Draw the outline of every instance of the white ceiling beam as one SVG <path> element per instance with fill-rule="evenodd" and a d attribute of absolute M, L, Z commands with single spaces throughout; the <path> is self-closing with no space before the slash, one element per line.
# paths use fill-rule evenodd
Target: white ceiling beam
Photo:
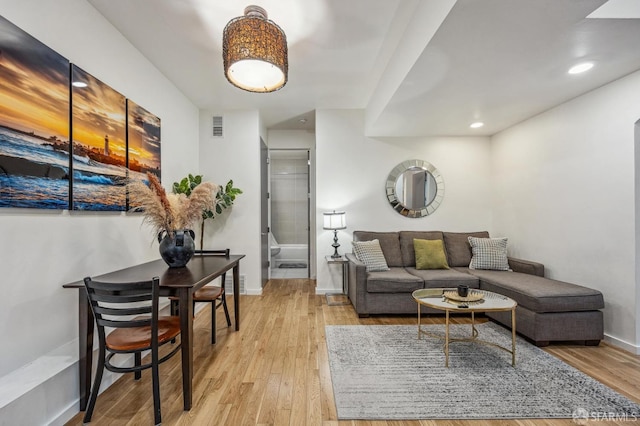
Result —
<path fill-rule="evenodd" d="M 636 0 L 610 0 L 604 4 L 587 16 L 587 18 L 606 19 L 636 19 L 640 18 L 640 1 Z"/>
<path fill-rule="evenodd" d="M 457 0 L 432 0 L 428 1 L 412 0 L 403 3 L 399 6 L 381 52 L 377 60 L 377 65 L 372 75 L 377 77 L 377 84 L 373 84 L 371 94 L 366 108 L 365 133 L 374 125 L 428 44 L 455 4 Z"/>

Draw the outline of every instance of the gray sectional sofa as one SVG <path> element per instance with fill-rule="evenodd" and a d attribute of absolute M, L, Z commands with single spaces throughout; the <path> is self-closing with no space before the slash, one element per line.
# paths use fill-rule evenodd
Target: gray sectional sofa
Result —
<path fill-rule="evenodd" d="M 456 287 L 461 284 L 506 295 L 518 303 L 516 310 L 516 330 L 539 346 L 545 346 L 551 341 L 581 341 L 588 345 L 597 345 L 603 337 L 603 318 L 601 310 L 604 306 L 602 292 L 582 286 L 550 279 L 544 277 L 544 266 L 536 262 L 508 258 L 510 271 L 502 271 L 469 269 L 472 253 L 467 237 L 489 238 L 488 232 L 459 233 L 435 231 L 368 232 L 364 231 L 354 231 L 354 241 L 379 240 L 389 271 L 367 272 L 365 265 L 352 253 L 347 253 L 349 281 L 349 297 L 358 315 L 364 317 L 374 314 L 415 314 L 418 307 L 411 294 L 414 290 L 425 288 Z M 416 269 L 413 239 L 443 240 L 449 269 L 436 269 L 422 270 Z M 510 312 L 493 312 L 485 315 L 510 328 L 511 322 Z M 424 312 L 429 313 L 428 309 L 423 307 Z"/>

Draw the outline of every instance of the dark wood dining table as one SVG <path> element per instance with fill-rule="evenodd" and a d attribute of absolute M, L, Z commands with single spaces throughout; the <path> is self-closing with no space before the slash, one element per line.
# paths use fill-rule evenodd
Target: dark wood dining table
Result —
<path fill-rule="evenodd" d="M 184 410 L 190 410 L 192 402 L 193 360 L 193 293 L 216 278 L 221 276 L 231 269 L 233 270 L 233 285 L 235 330 L 239 331 L 240 322 L 239 289 L 239 262 L 246 255 L 213 256 L 196 254 L 185 267 L 171 268 L 161 259 L 156 260 L 108 273 L 90 277 L 96 280 L 111 282 L 127 282 L 149 280 L 157 276 L 160 280 L 160 296 L 178 296 L 181 331 L 181 345 Z M 80 410 L 85 411 L 90 393 L 94 331 L 94 320 L 84 286 L 84 282 L 82 280 L 62 285 L 65 288 L 78 288 L 79 322 L 79 378 Z"/>

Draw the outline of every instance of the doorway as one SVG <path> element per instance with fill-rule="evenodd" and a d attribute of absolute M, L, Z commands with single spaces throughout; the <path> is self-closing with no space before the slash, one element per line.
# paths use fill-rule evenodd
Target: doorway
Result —
<path fill-rule="evenodd" d="M 270 149 L 269 153 L 270 173 L 270 188 L 271 224 L 270 228 L 271 264 L 270 276 L 275 279 L 298 278 L 310 278 L 310 252 L 309 248 L 310 232 L 310 164 L 308 149 Z"/>

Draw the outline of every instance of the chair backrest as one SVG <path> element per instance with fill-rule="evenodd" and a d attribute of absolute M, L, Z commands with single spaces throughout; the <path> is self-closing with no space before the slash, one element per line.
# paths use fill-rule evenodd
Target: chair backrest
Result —
<path fill-rule="evenodd" d="M 227 249 L 215 250 L 195 250 L 195 255 L 203 255 L 222 256 L 229 257 L 230 253 L 230 249 L 228 247 Z"/>
<path fill-rule="evenodd" d="M 84 282 L 87 293 L 95 319 L 101 344 L 105 343 L 105 332 L 104 327 L 119 328 L 126 328 L 151 326 L 152 343 L 157 344 L 157 337 L 159 302 L 159 278 L 155 277 L 149 281 L 121 283 L 99 282 L 87 277 Z"/>

